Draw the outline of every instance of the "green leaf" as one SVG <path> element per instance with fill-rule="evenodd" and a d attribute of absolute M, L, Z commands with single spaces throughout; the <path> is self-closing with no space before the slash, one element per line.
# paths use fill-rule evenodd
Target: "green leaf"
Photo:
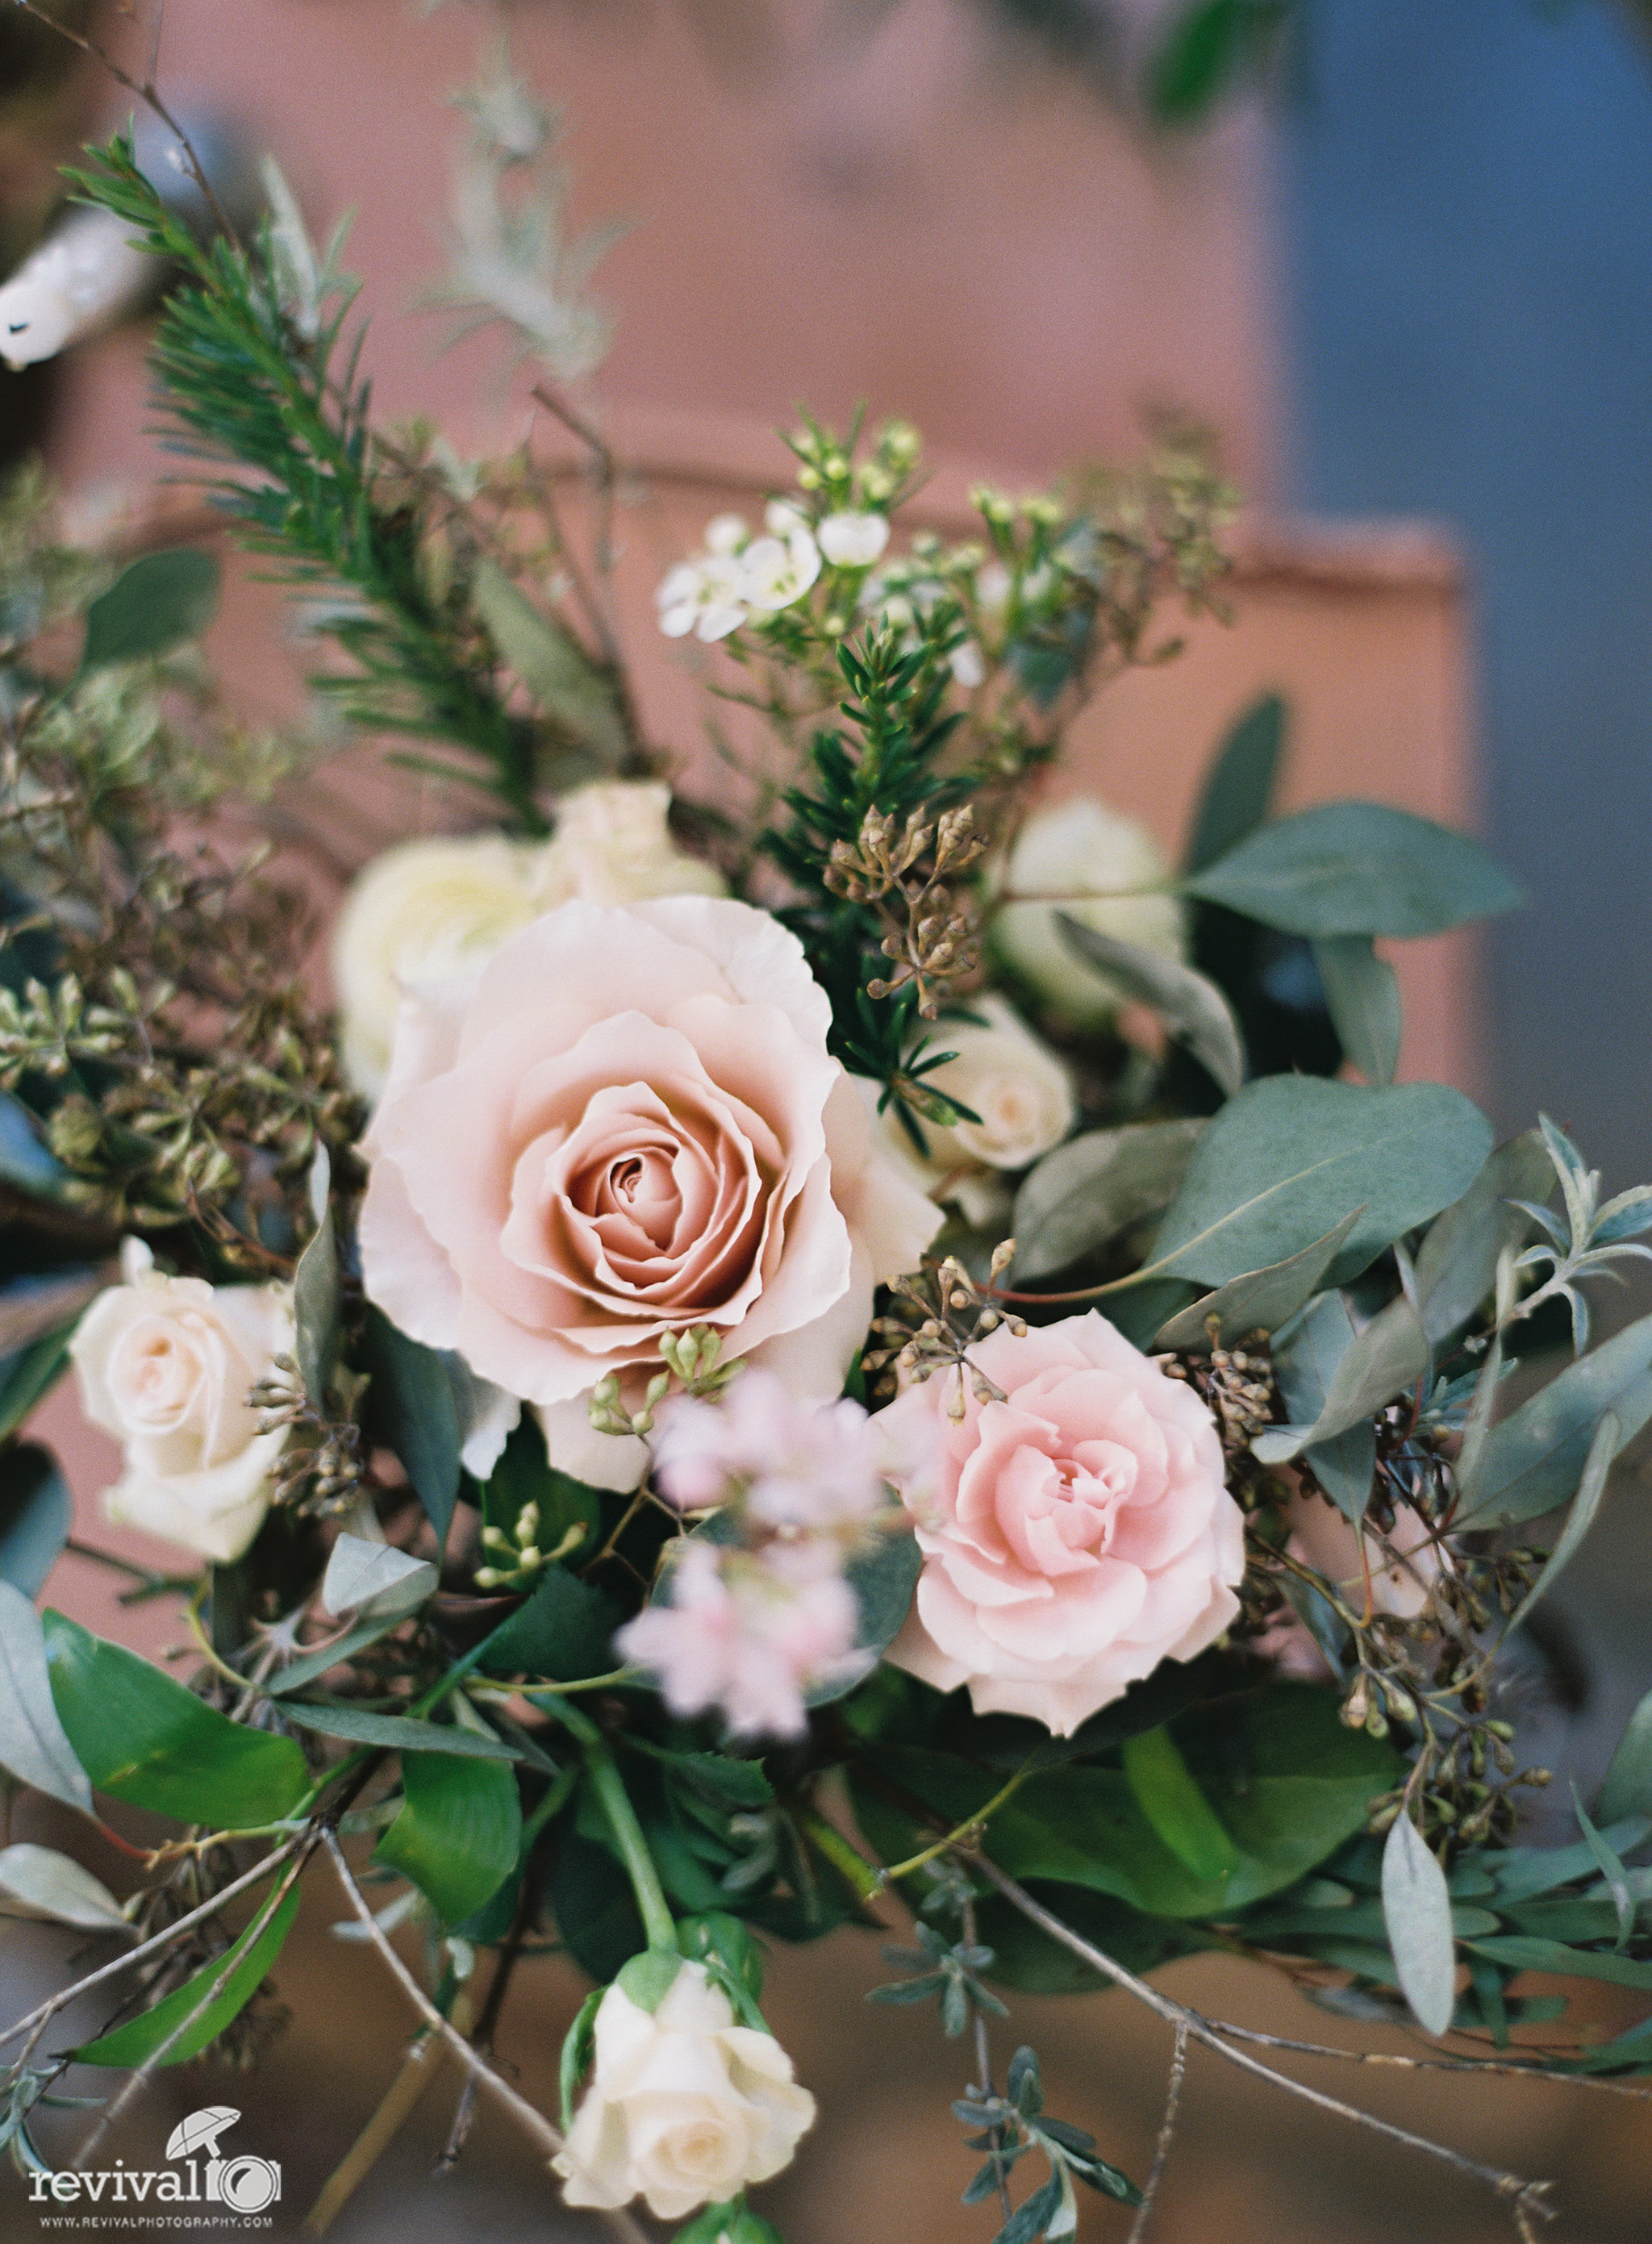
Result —
<path fill-rule="evenodd" d="M 68 1173 L 42 1140 L 39 1124 L 20 1100 L 10 1092 L 0 1092 L 0 1179 L 35 1196 L 57 1197 Z"/>
<path fill-rule="evenodd" d="M 1354 1335 L 1345 1301 L 1333 1291 L 1319 1296 L 1274 1338 L 1273 1367 L 1291 1422 L 1290 1428 L 1269 1430 L 1287 1436 L 1283 1446 L 1293 1456 L 1300 1450 L 1299 1435 L 1313 1428 L 1354 1344 Z M 1310 1447 L 1304 1459 L 1332 1500 L 1355 1526 L 1362 1520 L 1369 1500 L 1375 1466 L 1375 1430 L 1368 1421 Z M 1270 1436 L 1258 1435 L 1253 1445 L 1267 1462 L 1263 1448 Z"/>
<path fill-rule="evenodd" d="M 1235 82 L 1246 56 L 1245 0 L 1202 0 L 1202 3 L 1183 10 L 1152 57 L 1146 82 L 1150 114 L 1161 125 L 1190 125 L 1203 118 Z"/>
<path fill-rule="evenodd" d="M 1423 1376 L 1429 1362 L 1429 1345 L 1416 1311 L 1403 1293 L 1385 1307 L 1344 1348 L 1326 1387 L 1317 1416 L 1311 1423 L 1268 1430 L 1254 1437 L 1252 1450 L 1264 1463 L 1283 1463 L 1308 1449 L 1318 1450 L 1349 1432 L 1364 1430 L 1375 1412 Z"/>
<path fill-rule="evenodd" d="M 52 1699 L 70 1744 L 95 1788 L 122 1801 L 213 1829 L 255 1828 L 286 1817 L 309 1788 L 304 1756 L 296 1740 L 238 1726 L 133 1652 L 98 1639 L 58 1612 L 48 1608 L 43 1619 Z"/>
<path fill-rule="evenodd" d="M 369 1619 L 317 1650 L 302 1654 L 263 1686 L 266 1695 L 276 1700 L 307 1686 L 334 1668 L 353 1659 L 355 1653 L 378 1640 L 396 1625 L 397 1617 Z"/>
<path fill-rule="evenodd" d="M 1218 1321 L 1217 1344 L 1229 1347 L 1257 1331 L 1271 1335 L 1290 1321 L 1320 1288 L 1327 1271 L 1364 1210 L 1356 1207 L 1321 1239 L 1285 1260 L 1236 1278 L 1185 1308 L 1158 1330 L 1154 1343 L 1156 1348 L 1203 1351 L 1209 1348 L 1209 1321 L 1214 1317 Z"/>
<path fill-rule="evenodd" d="M 1598 1821 L 1608 1824 L 1632 1815 L 1652 1815 L 1652 1692 L 1648 1692 L 1634 1710 L 1615 1751 L 1597 1798 L 1595 1811 Z"/>
<path fill-rule="evenodd" d="M 375 1430 L 399 1459 L 443 1548 L 445 1544 L 459 1488 L 462 1437 L 452 1384 L 442 1356 L 403 1333 L 376 1308 L 369 1306 L 363 1328 L 362 1364 L 371 1378 L 368 1405 Z"/>
<path fill-rule="evenodd" d="M 1403 1024 L 1398 983 L 1392 966 L 1377 956 L 1369 936 L 1342 936 L 1318 939 L 1311 945 L 1334 1029 L 1348 1058 L 1371 1085 L 1380 1086 L 1391 1084 L 1398 1059 Z"/>
<path fill-rule="evenodd" d="M 570 1544 L 562 1555 L 565 1562 L 578 1558 L 586 1544 L 598 1537 L 601 1520 L 602 1492 L 550 1465 L 543 1431 L 534 1416 L 525 1411 L 510 1436 L 480 1497 L 484 1523 L 513 1536 L 524 1507 L 531 1502 L 538 1507 L 539 1523 L 535 1539 L 540 1551 L 556 1552 L 574 1527 L 581 1531 L 580 1541 Z"/>
<path fill-rule="evenodd" d="M 1205 1123 L 1194 1118 L 1092 1132 L 1056 1148 L 1032 1169 L 1017 1193 L 1011 1224 L 1018 1247 L 1013 1274 L 1019 1283 L 1066 1267 L 1170 1205 L 1181 1186 Z"/>
<path fill-rule="evenodd" d="M 1316 939 L 1348 936 L 1418 937 L 1513 909 L 1521 902 L 1520 893 L 1488 854 L 1467 837 L 1405 812 L 1371 802 L 1348 801 L 1320 805 L 1269 823 L 1184 882 L 1186 892 L 1289 933 Z"/>
<path fill-rule="evenodd" d="M 651 1947 L 627 1960 L 614 1982 L 636 2006 L 653 2015 L 681 1974 L 684 1960 L 678 1951 Z"/>
<path fill-rule="evenodd" d="M 146 554 L 131 564 L 88 609 L 81 671 L 158 656 L 183 641 L 200 638 L 216 614 L 220 593 L 220 571 L 213 558 L 194 547 L 176 547 Z"/>
<path fill-rule="evenodd" d="M 315 1228 L 299 1260 L 294 1280 L 294 1308 L 296 1328 L 295 1351 L 306 1396 L 319 1415 L 328 1416 L 328 1389 L 337 1359 L 340 1336 L 341 1277 L 329 1195 L 330 1160 L 325 1146 L 317 1146 L 308 1187 Z"/>
<path fill-rule="evenodd" d="M 425 1895 L 445 1925 L 471 1916 L 487 1902 L 515 1866 L 521 1835 L 520 1801 L 515 1774 L 498 1760 L 464 1759 L 446 1750 L 440 1753 L 404 1752 L 402 1764 L 404 1805 L 379 1842 L 372 1862 L 399 1871 Z"/>
<path fill-rule="evenodd" d="M 1617 1929 L 1615 1950 L 1621 1951 L 1635 1930 L 1636 1906 L 1623 1862 L 1585 1811 L 1574 1779 L 1570 1787 L 1576 1817 L 1586 1843 L 1610 1896 Z"/>
<path fill-rule="evenodd" d="M 75 2052 L 77 2062 L 125 2067 L 140 2066 L 166 2042 L 167 2036 L 200 2004 L 228 1964 L 234 1966 L 222 1990 L 159 2061 L 164 2066 L 186 2062 L 200 2054 L 233 2020 L 254 1997 L 279 1955 L 296 1916 L 301 1894 L 296 1878 L 273 1906 L 266 1903 L 227 1954 L 215 1958 L 153 2007 Z"/>
<path fill-rule="evenodd" d="M 1465 1325 L 1493 1290 L 1500 1256 L 1507 1249 L 1519 1250 L 1532 1232 L 1532 1220 L 1512 1201 L 1545 1202 L 1554 1188 L 1554 1168 L 1539 1132 L 1531 1130 L 1496 1148 L 1465 1194 L 1439 1215 L 1428 1231 L 1416 1256 L 1415 1278 L 1425 1327 L 1432 1344 L 1438 1348 Z"/>
<path fill-rule="evenodd" d="M 1438 2038 L 1448 2031 L 1455 2005 L 1455 1957 L 1450 1899 L 1444 1870 L 1404 1809 L 1391 1828 L 1382 1856 L 1382 1896 L 1384 1920 L 1401 1991 L 1424 2031 Z"/>
<path fill-rule="evenodd" d="M 887 1531 L 875 1549 L 851 1560 L 844 1574 L 860 1611 L 855 1646 L 861 1651 L 880 1655 L 901 1629 L 909 1613 L 924 1558 L 913 1534 L 903 1525 Z M 816 1686 L 804 1693 L 806 1705 L 813 1707 L 829 1704 L 849 1693 L 863 1678 L 856 1673 Z"/>
<path fill-rule="evenodd" d="M 0 1362 L 0 1440 L 11 1437 L 53 1386 L 67 1365 L 69 1347 L 78 1318 L 49 1333 Z"/>
<path fill-rule="evenodd" d="M 612 1849 L 581 1835 L 572 1815 L 558 1820 L 549 1874 L 551 1901 L 558 1928 L 579 1968 L 594 1980 L 606 1984 L 628 1957 L 647 1947 L 647 1937 L 628 1882 L 618 1868 Z"/>
<path fill-rule="evenodd" d="M 1597 1979 L 1644 1991 L 1652 1991 L 1652 1959 L 1636 1959 L 1613 1952 L 1576 1949 L 1549 1939 L 1508 1935 L 1484 1937 L 1471 1943 L 1476 1951 L 1513 1969 L 1563 1977 Z"/>
<path fill-rule="evenodd" d="M 359 1744 L 433 1757 L 457 1757 L 510 1763 L 526 1757 L 520 1749 L 499 1738 L 465 1727 L 375 1712 L 347 1704 L 322 1705 L 290 1699 L 282 1702 L 283 1717 L 300 1728 Z"/>
<path fill-rule="evenodd" d="M 1380 1089 L 1299 1076 L 1276 1076 L 1247 1085 L 1205 1127 L 1184 1183 L 1155 1240 L 1146 1274 L 1177 1274 L 1215 1286 L 1299 1253 L 1361 1206 L 1364 1211 L 1329 1274 L 1337 1283 L 1358 1274 L 1384 1247 L 1459 1197 L 1473 1181 L 1492 1146 L 1491 1127 L 1471 1100 L 1444 1085 L 1417 1084 Z"/>
<path fill-rule="evenodd" d="M 563 627 L 541 613 L 495 563 L 484 559 L 471 582 L 471 598 L 500 654 L 542 710 L 595 765 L 606 771 L 618 767 L 628 746 L 611 681 Z"/>
<path fill-rule="evenodd" d="M 559 2088 L 561 2124 L 565 2132 L 572 2127 L 575 2098 L 579 2083 L 591 2065 L 594 2052 L 594 2019 L 607 1988 L 599 1986 L 588 1993 L 564 2038 L 559 2061 Z"/>
<path fill-rule="evenodd" d="M 538 1586 L 491 1646 L 483 1662 L 484 1672 L 497 1676 L 523 1675 L 567 1683 L 609 1673 L 617 1666 L 611 1642 L 623 1616 L 606 1593 L 575 1576 L 559 1564 L 548 1565 Z"/>
<path fill-rule="evenodd" d="M 41 1619 L 30 1600 L 8 1581 L 0 1581 L 0 1766 L 17 1780 L 69 1806 L 91 1812 L 91 1787 L 58 1717 L 52 1695 Z"/>
<path fill-rule="evenodd" d="M 0 1849 L 0 1910 L 60 1922 L 85 1930 L 135 1937 L 135 1931 L 108 1889 L 71 1857 L 44 1845 L 22 1841 Z"/>
<path fill-rule="evenodd" d="M 1457 1524 L 1486 1528 L 1520 1524 L 1538 1517 L 1568 1500 L 1578 1486 L 1596 1430 L 1608 1411 L 1617 1416 L 1625 1444 L 1652 1418 L 1652 1316 L 1642 1318 L 1565 1369 L 1511 1415 L 1489 1429 L 1466 1472 L 1460 1474 Z"/>
<path fill-rule="evenodd" d="M 1263 822 L 1268 814 L 1282 757 L 1288 706 L 1277 693 L 1265 693 L 1248 707 L 1233 725 L 1218 751 L 1195 810 L 1184 861 L 1185 871 L 1195 874 L 1223 855 Z"/>
<path fill-rule="evenodd" d="M 1129 1788 L 1151 1827 L 1180 1862 L 1198 1879 L 1225 1882 L 1240 1865 L 1238 1849 L 1192 1776 L 1168 1730 L 1163 1727 L 1139 1734 L 1126 1740 L 1122 1750 L 1123 1770 Z"/>
<path fill-rule="evenodd" d="M 1244 1081 L 1246 1065 L 1242 1036 L 1228 1000 L 1216 984 L 1195 970 L 1163 954 L 1094 929 L 1069 914 L 1058 909 L 1053 917 L 1061 938 L 1077 956 L 1108 977 L 1123 992 L 1158 1013 L 1172 1039 L 1184 1045 L 1226 1095 L 1232 1096 Z"/>
<path fill-rule="evenodd" d="M 1571 1560 L 1594 1523 L 1607 1488 L 1612 1465 L 1622 1444 L 1620 1423 L 1609 1410 L 1601 1418 L 1589 1447 L 1579 1487 L 1561 1531 L 1538 1576 L 1509 1620 L 1504 1632 L 1505 1639 L 1524 1623 L 1534 1605 Z"/>
<path fill-rule="evenodd" d="M 430 1562 L 417 1559 L 386 1542 L 341 1531 L 335 1542 L 322 1580 L 321 1603 L 329 1616 L 356 1611 L 364 1619 L 393 1620 L 403 1619 L 425 1602 L 439 1585 L 439 1569 Z"/>
<path fill-rule="evenodd" d="M 23 1442 L 0 1450 L 0 1577 L 32 1601 L 42 1588 L 73 1526 L 73 1500 L 51 1452 L 40 1444 Z"/>

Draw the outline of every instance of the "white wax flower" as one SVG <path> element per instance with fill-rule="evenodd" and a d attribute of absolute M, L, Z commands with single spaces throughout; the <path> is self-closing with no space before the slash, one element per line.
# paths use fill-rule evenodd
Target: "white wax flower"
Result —
<path fill-rule="evenodd" d="M 657 589 L 655 598 L 660 631 L 667 637 L 685 637 L 692 631 L 704 642 L 714 643 L 746 622 L 748 611 L 744 574 L 738 555 L 708 554 L 673 567 Z"/>
<path fill-rule="evenodd" d="M 52 357 L 141 299 L 154 271 L 153 260 L 130 240 L 127 225 L 102 209 L 77 209 L 65 215 L 0 289 L 0 356 L 12 370 Z"/>
<path fill-rule="evenodd" d="M 934 1193 L 978 1166 L 1007 1172 L 1023 1169 L 1063 1140 L 1077 1119 L 1076 1099 L 1067 1069 L 1000 996 L 974 995 L 965 1003 L 981 1022 L 943 1020 L 934 1029 L 938 1049 L 955 1051 L 957 1057 L 924 1076 L 924 1085 L 971 1109 L 981 1119 L 946 1126 L 921 1122 L 929 1155 L 922 1160 L 890 1102 L 878 1124 L 885 1149 Z M 961 1187 L 957 1184 L 943 1196 L 961 1197 Z"/>
<path fill-rule="evenodd" d="M 784 2168 L 816 2115 L 816 2099 L 795 2082 L 791 2060 L 768 2032 L 736 2025 L 729 2000 L 698 1962 L 686 1962 L 652 2015 L 615 1984 L 603 1996 L 594 2021 L 594 2063 L 591 2085 L 574 2119 L 565 2151 L 552 2161 L 569 2205 L 614 2209 L 640 2193 L 655 2217 L 676 2222 L 703 2204 L 721 2202 Z"/>
<path fill-rule="evenodd" d="M 824 517 L 819 524 L 816 535 L 821 551 L 827 561 L 837 566 L 866 567 L 876 562 L 883 553 L 890 534 L 887 517 L 873 511 L 841 511 Z"/>
<path fill-rule="evenodd" d="M 287 1430 L 261 1433 L 247 1396 L 295 1344 L 290 1289 L 280 1285 L 214 1287 L 201 1280 L 159 1274 L 147 1246 L 128 1239 L 122 1253 L 124 1282 L 99 1294 L 84 1316 L 70 1347 L 86 1416 L 123 1444 L 123 1476 L 104 1499 L 109 1517 L 181 1545 L 213 1564 L 231 1564 L 245 1553 L 263 1522 Z"/>
<path fill-rule="evenodd" d="M 1183 955 L 1182 909 L 1175 896 L 1154 889 L 1170 877 L 1166 862 L 1147 828 L 1092 797 L 1080 797 L 1036 814 L 1026 821 L 995 881 L 999 892 L 1048 900 L 1007 902 L 993 913 L 990 936 L 998 952 L 1032 989 L 1075 1023 L 1090 1025 L 1106 1019 L 1121 1000 L 1122 992 L 1103 972 L 1076 957 L 1062 937 L 1055 920 L 1060 910 L 1106 934 L 1177 959 Z"/>
<path fill-rule="evenodd" d="M 714 555 L 726 555 L 737 552 L 749 541 L 750 531 L 745 518 L 736 512 L 720 513 L 708 523 L 703 536 L 706 552 Z"/>
<path fill-rule="evenodd" d="M 765 524 L 769 534 L 785 539 L 798 530 L 809 531 L 810 525 L 807 515 L 790 501 L 777 498 L 768 502 L 765 510 Z"/>
<path fill-rule="evenodd" d="M 821 555 L 816 541 L 806 529 L 796 529 L 783 540 L 772 536 L 754 541 L 741 555 L 743 596 L 752 608 L 773 612 L 793 604 L 813 585 L 820 572 Z"/>

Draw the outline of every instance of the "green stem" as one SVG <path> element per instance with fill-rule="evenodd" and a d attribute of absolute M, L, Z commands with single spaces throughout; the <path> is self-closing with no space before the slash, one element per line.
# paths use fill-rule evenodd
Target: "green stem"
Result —
<path fill-rule="evenodd" d="M 870 1902 L 884 1893 L 886 1874 L 873 1866 L 814 1806 L 804 1804 L 793 1810 L 799 1828 L 816 1850 L 843 1876 L 863 1902 Z"/>
<path fill-rule="evenodd" d="M 679 1952 L 676 1925 L 640 1822 L 613 1759 L 595 1725 L 578 1709 L 560 1704 L 556 1710 L 580 1744 L 586 1765 L 627 1872 L 651 1947 Z"/>

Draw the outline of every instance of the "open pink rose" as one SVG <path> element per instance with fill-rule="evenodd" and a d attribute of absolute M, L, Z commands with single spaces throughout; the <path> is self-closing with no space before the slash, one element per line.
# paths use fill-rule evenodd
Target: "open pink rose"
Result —
<path fill-rule="evenodd" d="M 606 1375 L 655 1366 L 662 1337 L 702 1325 L 721 1332 L 727 1354 L 758 1357 L 802 1395 L 834 1397 L 870 1321 L 874 1283 L 915 1267 L 938 1222 L 937 1210 L 877 1153 L 855 1085 L 825 1049 L 830 1011 L 796 939 L 764 911 L 696 895 L 620 907 L 567 902 L 507 938 L 471 989 L 404 998 L 385 1091 L 366 1143 L 371 1170 L 359 1228 L 366 1292 L 408 1334 L 461 1355 L 477 1376 L 541 1407 L 573 1401 Z"/>
<path fill-rule="evenodd" d="M 939 1419 L 941 1460 L 928 1489 L 907 1495 L 925 1559 L 911 1616 L 885 1657 L 944 1691 L 968 1682 L 975 1711 L 1027 1714 L 1064 1736 L 1168 1658 L 1187 1659 L 1210 1645 L 1239 1610 L 1233 1589 L 1244 1571 L 1242 1512 L 1225 1488 L 1222 1450 L 1210 1412 L 1189 1387 L 1170 1379 L 1095 1311 L 1017 1336 L 1002 1327 L 969 1353 L 1005 1398 L 981 1403 L 970 1396 L 960 1423 L 945 1416 L 958 1388 L 951 1374 L 911 1388 L 878 1416 L 895 1431 L 905 1419 Z"/>

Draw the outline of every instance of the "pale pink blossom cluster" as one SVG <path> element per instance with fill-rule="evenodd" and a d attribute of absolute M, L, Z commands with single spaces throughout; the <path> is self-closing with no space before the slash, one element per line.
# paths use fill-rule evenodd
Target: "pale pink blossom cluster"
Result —
<path fill-rule="evenodd" d="M 881 1430 L 853 1400 L 812 1407 L 798 1400 L 775 1375 L 753 1367 L 742 1372 L 719 1404 L 683 1397 L 660 1409 L 653 1470 L 661 1492 L 685 1513 L 716 1512 L 717 1537 L 692 1538 L 671 1567 L 667 1592 L 619 1634 L 615 1644 L 625 1659 L 653 1671 L 671 1709 L 687 1715 L 721 1707 L 735 1733 L 797 1735 L 804 1727 L 807 1693 L 823 1684 L 850 1680 L 870 1668 L 876 1655 L 856 1648 L 858 1605 L 843 1569 L 857 1552 L 874 1547 L 891 1512 L 887 1481 L 921 1470 L 921 1461 L 892 1456 Z"/>

